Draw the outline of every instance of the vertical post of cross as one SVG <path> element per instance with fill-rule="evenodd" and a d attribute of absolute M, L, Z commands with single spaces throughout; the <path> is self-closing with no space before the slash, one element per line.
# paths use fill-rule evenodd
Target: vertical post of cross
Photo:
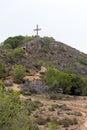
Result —
<path fill-rule="evenodd" d="M 36 31 L 36 35 L 38 36 L 38 32 L 42 29 L 37 26 L 39 25 L 36 25 L 36 29 L 33 30 Z"/>

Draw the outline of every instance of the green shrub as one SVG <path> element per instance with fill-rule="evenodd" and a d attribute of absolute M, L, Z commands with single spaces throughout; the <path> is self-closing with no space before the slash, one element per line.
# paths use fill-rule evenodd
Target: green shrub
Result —
<path fill-rule="evenodd" d="M 50 49 L 49 46 L 49 45 L 44 44 L 41 50 L 46 53 L 48 53 L 49 49 Z"/>
<path fill-rule="evenodd" d="M 5 76 L 5 66 L 1 61 L 0 63 L 0 79 L 3 79 Z"/>
<path fill-rule="evenodd" d="M 14 49 L 21 45 L 22 43 L 23 38 L 24 40 L 24 36 L 16 36 L 14 37 L 10 37 L 5 40 L 3 45 L 5 48 Z"/>
<path fill-rule="evenodd" d="M 70 125 L 74 125 L 78 124 L 78 122 L 76 118 L 71 119 L 67 118 L 63 118 L 65 119 L 61 119 L 58 121 L 59 125 L 63 125 L 63 127 L 69 127 Z"/>
<path fill-rule="evenodd" d="M 27 100 L 25 102 L 25 108 L 28 110 L 29 116 L 33 110 L 34 111 L 38 108 L 42 106 L 43 104 L 38 101 L 33 101 L 33 102 L 30 100 L 31 101 Z"/>
<path fill-rule="evenodd" d="M 62 44 L 59 48 L 59 49 L 61 52 L 65 52 L 66 51 L 64 46 Z"/>
<path fill-rule="evenodd" d="M 17 92 L 13 92 L 9 91 L 9 92 L 6 90 L 4 88 L 3 92 L 0 87 L 0 130 L 21 130 L 19 129 L 24 130 L 39 130 L 39 128 L 37 124 L 36 125 L 34 117 L 30 116 L 31 114 L 31 112 L 29 113 L 28 109 L 34 106 L 33 104 L 34 104 L 33 102 L 28 100 L 29 101 L 21 101 L 19 97 L 19 93 Z M 30 101 L 30 105 L 29 103 Z"/>
<path fill-rule="evenodd" d="M 5 86 L 3 82 L 2 81 L 1 79 L 0 81 L 0 87 L 3 91 L 4 90 Z"/>
<path fill-rule="evenodd" d="M 11 63 L 15 62 L 16 58 L 15 60 L 15 55 L 13 51 L 11 50 L 7 52 L 6 56 L 8 61 Z"/>
<path fill-rule="evenodd" d="M 56 40 L 52 37 L 46 37 L 46 36 L 42 38 L 45 44 L 48 44 Z"/>
<path fill-rule="evenodd" d="M 59 124 L 56 122 L 52 122 L 48 124 L 48 130 L 58 130 L 59 128 Z"/>
<path fill-rule="evenodd" d="M 79 62 L 84 65 L 87 65 L 87 59 L 83 56 L 79 56 L 78 59 Z"/>
<path fill-rule="evenodd" d="M 83 78 L 83 84 L 84 84 L 82 88 L 82 95 L 87 96 L 87 78 Z"/>
<path fill-rule="evenodd" d="M 12 63 L 14 62 L 18 62 L 16 61 L 22 59 L 20 58 L 25 58 L 25 53 L 23 49 L 21 48 L 16 48 L 16 49 L 8 51 L 6 55 L 8 61 Z"/>
<path fill-rule="evenodd" d="M 47 121 L 46 119 L 42 117 L 39 117 L 36 119 L 36 123 L 39 125 L 44 125 L 48 122 Z"/>
<path fill-rule="evenodd" d="M 10 37 L 6 39 L 3 43 L 2 48 L 10 49 L 14 49 L 18 47 L 19 47 L 25 43 L 30 41 L 33 40 L 39 36 L 23 36 L 19 35 L 19 36 Z"/>
<path fill-rule="evenodd" d="M 54 41 L 56 41 L 51 37 L 43 37 L 42 40 L 43 38 L 42 51 L 45 51 L 43 52 L 48 53 L 50 49 L 50 43 Z"/>
<path fill-rule="evenodd" d="M 39 37 L 40 36 L 25 36 L 23 40 L 22 39 L 22 43 L 26 43 L 35 39 Z"/>
<path fill-rule="evenodd" d="M 26 68 L 24 66 L 20 65 L 16 65 L 12 70 L 10 73 L 13 77 L 15 82 L 20 83 L 22 82 L 24 77 L 26 74 Z"/>
<path fill-rule="evenodd" d="M 37 64 L 39 67 L 43 66 L 47 68 L 47 69 L 51 68 L 55 68 L 54 64 L 50 61 L 46 61 L 40 60 L 37 62 Z"/>
<path fill-rule="evenodd" d="M 54 68 L 50 68 L 46 71 L 45 75 L 44 80 L 49 87 L 50 91 L 56 93 L 70 94 L 73 95 L 84 95 L 82 94 L 86 95 L 87 93 L 84 91 L 87 90 L 87 79 L 84 79 L 79 76 L 75 75 L 76 74 L 71 74 L 64 72 L 58 70 Z"/>

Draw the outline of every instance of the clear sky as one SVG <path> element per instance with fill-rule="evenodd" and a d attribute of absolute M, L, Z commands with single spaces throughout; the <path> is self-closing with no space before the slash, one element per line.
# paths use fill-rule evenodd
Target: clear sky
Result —
<path fill-rule="evenodd" d="M 4 41 L 7 37 L 11 36 L 20 35 L 27 35 L 32 36 L 30 35 L 35 35 L 35 33 L 33 30 L 36 26 L 37 23 L 41 29 L 42 27 L 42 31 L 39 32 L 39 35 L 43 37 L 44 36 L 50 36 L 54 37 L 57 41 L 60 41 L 65 43 L 87 54 L 87 0 L 0 0 L 0 42 Z"/>

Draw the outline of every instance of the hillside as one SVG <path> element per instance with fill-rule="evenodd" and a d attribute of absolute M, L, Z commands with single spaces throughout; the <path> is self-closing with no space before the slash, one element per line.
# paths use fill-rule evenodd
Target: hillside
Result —
<path fill-rule="evenodd" d="M 56 40 L 51 39 L 51 41 L 49 37 L 45 37 L 47 38 L 34 38 L 34 40 L 32 40 L 23 44 L 17 47 L 23 48 L 25 51 L 27 56 L 25 57 L 27 58 L 20 57 L 20 60 L 16 59 L 16 61 L 15 62 L 11 64 L 8 60 L 6 56 L 6 54 L 8 50 L 4 49 L 0 49 L 0 60 L 4 62 L 7 66 L 7 63 L 11 65 L 16 64 L 14 63 L 20 64 L 18 63 L 22 64 L 28 68 L 26 69 L 30 69 L 30 68 L 34 69 L 34 70 L 38 68 L 39 64 L 43 62 L 50 62 L 60 70 L 65 71 L 69 71 L 84 77 L 87 77 L 87 55 L 67 45 L 63 43 L 55 41 Z"/>
<path fill-rule="evenodd" d="M 43 61 L 45 62 L 48 61 L 52 62 L 54 66 L 55 65 L 59 70 L 66 71 L 72 71 L 72 72 L 82 76 L 87 76 L 87 55 L 75 49 L 70 47 L 71 46 L 67 46 L 67 45 L 60 42 L 55 41 L 49 42 L 51 43 L 46 44 L 43 39 L 36 39 L 30 42 L 25 44 L 24 47 L 27 48 L 27 52 L 29 48 L 30 53 L 31 51 L 30 55 L 28 52 L 28 56 L 26 60 L 28 61 L 30 62 L 28 62 L 30 66 L 35 65 L 37 65 L 38 62 L 42 60 Z"/>
<path fill-rule="evenodd" d="M 45 37 L 41 38 L 36 36 L 29 37 L 19 36 L 11 37 L 5 40 L 0 47 L 0 129 L 3 130 L 42 130 L 87 130 L 87 74 L 87 55 L 63 43 L 55 41 L 52 37 Z"/>

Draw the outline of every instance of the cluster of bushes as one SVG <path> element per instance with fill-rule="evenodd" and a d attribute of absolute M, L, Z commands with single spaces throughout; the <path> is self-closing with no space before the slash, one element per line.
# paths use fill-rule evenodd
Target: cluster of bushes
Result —
<path fill-rule="evenodd" d="M 13 77 L 15 82 L 18 83 L 22 83 L 23 81 L 23 79 L 26 74 L 26 68 L 23 66 L 19 64 L 20 65 L 16 65 L 10 72 L 10 73 Z"/>
<path fill-rule="evenodd" d="M 2 85 L 1 84 L 0 82 L 0 129 L 3 130 L 21 130 L 19 129 L 24 130 L 39 130 L 39 128 L 38 126 L 35 122 L 34 117 L 31 116 L 32 111 L 36 110 L 39 106 L 40 108 L 40 102 L 33 102 L 30 100 L 21 101 L 19 97 L 19 93 L 17 92 L 15 92 L 3 89 Z"/>
<path fill-rule="evenodd" d="M 62 125 L 64 127 L 69 127 L 70 125 L 74 125 L 78 124 L 78 122 L 76 118 L 71 119 L 67 118 L 63 118 L 65 119 L 60 119 L 59 121 L 59 125 Z"/>
<path fill-rule="evenodd" d="M 3 43 L 3 46 L 1 47 L 8 49 L 14 49 L 21 46 L 23 44 L 32 40 L 36 38 L 38 36 L 30 36 L 32 37 L 28 36 L 23 36 L 19 35 L 19 36 L 10 37 L 6 39 Z"/>
<path fill-rule="evenodd" d="M 47 68 L 47 69 L 55 67 L 53 63 L 50 61 L 48 61 L 38 60 L 37 65 L 39 67 L 43 66 Z"/>
<path fill-rule="evenodd" d="M 43 52 L 48 53 L 50 49 L 50 43 L 54 41 L 55 41 L 53 37 L 44 37 L 42 38 L 43 42 L 42 47 L 42 51 L 45 51 Z"/>
<path fill-rule="evenodd" d="M 65 94 L 76 95 L 87 95 L 87 78 L 82 78 L 78 76 L 75 74 L 70 74 L 65 72 L 59 71 L 60 70 L 54 68 L 50 68 L 46 73 L 44 79 L 47 85 L 49 86 L 50 90 L 51 91 L 57 93 L 61 92 Z"/>
<path fill-rule="evenodd" d="M 21 46 L 23 44 L 33 40 L 36 38 L 40 37 L 38 36 L 24 36 L 18 35 L 20 36 L 9 37 L 4 41 L 2 45 L 3 45 L 3 48 L 10 49 L 14 49 Z M 44 43 L 44 47 L 43 48 L 47 49 L 49 45 L 49 43 L 53 42 L 54 40 L 55 42 L 54 38 L 50 37 L 43 37 L 42 39 Z"/>
<path fill-rule="evenodd" d="M 17 65 L 15 65 L 12 69 L 12 70 L 8 72 L 9 74 L 10 75 L 11 75 L 16 83 L 22 83 L 23 81 L 23 79 L 26 75 L 26 69 L 23 65 L 19 64 Z M 6 73 L 6 71 L 9 71 L 5 69 L 7 68 L 6 67 L 4 63 L 0 62 L 0 80 L 1 80 L 5 79 Z M 20 55 L 19 54 L 19 56 L 20 56 Z"/>
<path fill-rule="evenodd" d="M 6 55 L 8 61 L 11 63 L 17 62 L 17 60 L 21 60 L 19 59 L 24 58 L 26 57 L 25 52 L 22 48 L 17 48 L 13 50 L 9 50 Z"/>

